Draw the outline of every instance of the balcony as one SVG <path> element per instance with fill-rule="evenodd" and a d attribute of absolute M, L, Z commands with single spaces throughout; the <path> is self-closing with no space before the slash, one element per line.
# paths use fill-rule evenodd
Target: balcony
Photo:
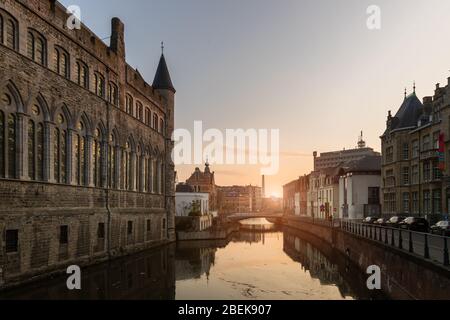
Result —
<path fill-rule="evenodd" d="M 439 158 L 439 154 L 438 149 L 428 149 L 430 150 L 422 151 L 421 154 L 421 160 L 424 160 L 435 159 Z"/>

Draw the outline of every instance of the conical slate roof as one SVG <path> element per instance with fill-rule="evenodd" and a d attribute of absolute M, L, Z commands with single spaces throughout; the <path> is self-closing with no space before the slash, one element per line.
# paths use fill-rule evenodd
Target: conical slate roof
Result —
<path fill-rule="evenodd" d="M 414 93 L 406 97 L 400 108 L 394 117 L 395 121 L 393 121 L 392 125 L 391 130 L 398 129 L 413 127 L 416 127 L 419 119 L 423 111 L 423 105 L 421 101 L 417 97 L 415 93 Z"/>
<path fill-rule="evenodd" d="M 164 55 L 162 53 L 159 63 L 152 86 L 156 89 L 170 90 L 174 92 L 175 93 L 176 91 L 172 83 L 170 75 Z"/>

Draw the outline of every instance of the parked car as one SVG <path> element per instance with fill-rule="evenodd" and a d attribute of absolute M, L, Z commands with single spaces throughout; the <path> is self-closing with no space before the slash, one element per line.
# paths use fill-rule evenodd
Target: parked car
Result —
<path fill-rule="evenodd" d="M 385 226 L 387 221 L 389 220 L 386 218 L 380 218 L 378 219 L 373 223 L 380 226 Z"/>
<path fill-rule="evenodd" d="M 446 236 L 450 236 L 450 222 L 448 221 L 440 221 L 434 225 L 433 224 L 430 228 L 431 233 Z"/>
<path fill-rule="evenodd" d="M 394 216 L 387 220 L 386 222 L 386 226 L 394 228 L 398 228 L 399 227 L 399 223 L 403 221 L 406 217 L 402 216 Z"/>
<path fill-rule="evenodd" d="M 405 229 L 413 231 L 422 232 L 428 232 L 429 230 L 429 224 L 427 220 L 423 218 L 412 217 L 408 217 L 398 224 L 401 229 Z"/>
<path fill-rule="evenodd" d="M 375 217 L 366 217 L 363 221 L 364 224 L 374 224 L 377 220 L 379 218 Z"/>

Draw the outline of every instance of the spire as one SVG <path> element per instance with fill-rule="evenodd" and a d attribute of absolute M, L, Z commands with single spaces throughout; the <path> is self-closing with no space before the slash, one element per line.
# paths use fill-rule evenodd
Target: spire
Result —
<path fill-rule="evenodd" d="M 416 91 L 416 84 L 414 80 L 413 88 L 413 92 L 415 95 Z"/>
<path fill-rule="evenodd" d="M 407 96 L 407 90 L 405 87 L 404 94 L 405 100 Z"/>
<path fill-rule="evenodd" d="M 155 89 L 169 90 L 175 93 L 176 91 L 172 83 L 170 75 L 164 55 L 164 44 L 162 41 L 161 46 L 161 48 L 162 52 L 158 67 L 155 76 L 152 87 Z"/>

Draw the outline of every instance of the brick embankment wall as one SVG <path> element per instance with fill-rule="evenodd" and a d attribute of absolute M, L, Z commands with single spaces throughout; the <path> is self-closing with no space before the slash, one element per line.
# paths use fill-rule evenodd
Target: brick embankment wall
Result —
<path fill-rule="evenodd" d="M 370 265 L 378 265 L 381 269 L 382 291 L 392 299 L 450 299 L 450 271 L 449 269 L 411 254 L 386 245 L 351 234 L 340 229 L 322 225 L 314 224 L 306 220 L 301 220 L 289 217 L 284 219 L 285 225 L 310 233 L 328 242 L 338 251 L 348 256 L 351 261 L 359 266 L 362 272 L 365 272 Z"/>

